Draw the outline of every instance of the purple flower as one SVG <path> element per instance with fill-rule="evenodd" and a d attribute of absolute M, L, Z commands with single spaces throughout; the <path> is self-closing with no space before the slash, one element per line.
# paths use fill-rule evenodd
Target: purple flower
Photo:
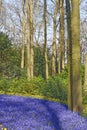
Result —
<path fill-rule="evenodd" d="M 82 117 L 76 113 L 72 112 L 68 110 L 66 105 L 55 102 L 44 100 L 32 98 L 19 96 L 14 96 L 0 95 L 0 124 L 2 124 L 3 128 L 5 127 L 9 129 L 7 130 L 87 130 L 87 123 L 86 125 L 87 119 Z"/>

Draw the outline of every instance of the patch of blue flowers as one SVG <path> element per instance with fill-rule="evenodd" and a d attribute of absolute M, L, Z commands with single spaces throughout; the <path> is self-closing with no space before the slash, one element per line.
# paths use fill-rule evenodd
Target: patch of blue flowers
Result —
<path fill-rule="evenodd" d="M 0 124 L 2 124 L 3 128 L 7 128 L 7 130 L 87 130 L 87 119 L 80 116 L 79 114 L 72 112 L 68 110 L 66 105 L 61 104 L 57 102 L 54 102 L 45 100 L 30 98 L 28 97 L 14 96 L 0 95 Z"/>

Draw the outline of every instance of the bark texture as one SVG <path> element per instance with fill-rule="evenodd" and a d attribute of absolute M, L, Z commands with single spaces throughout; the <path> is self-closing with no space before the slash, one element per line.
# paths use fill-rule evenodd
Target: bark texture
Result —
<path fill-rule="evenodd" d="M 60 58 L 59 56 L 59 60 L 60 64 L 59 62 L 60 68 L 59 66 L 60 69 L 60 73 L 64 68 L 64 45 L 65 47 L 64 42 L 64 0 L 61 0 L 60 3 L 60 23 L 59 36 L 59 45 L 60 43 L 59 47 L 60 45 L 59 54 Z"/>
<path fill-rule="evenodd" d="M 47 49 L 47 27 L 46 22 L 47 24 L 46 20 L 46 16 L 47 8 L 47 3 L 46 2 L 48 1 L 44 0 L 44 50 L 45 64 L 45 78 L 48 79 L 49 72 L 48 71 L 48 62 Z"/>
<path fill-rule="evenodd" d="M 56 0 L 56 3 L 54 11 L 53 20 L 53 38 L 52 51 L 52 75 L 53 77 L 56 73 L 56 30 L 57 26 L 56 28 L 57 24 L 56 26 L 56 21 L 58 10 L 59 4 L 59 0 Z"/>

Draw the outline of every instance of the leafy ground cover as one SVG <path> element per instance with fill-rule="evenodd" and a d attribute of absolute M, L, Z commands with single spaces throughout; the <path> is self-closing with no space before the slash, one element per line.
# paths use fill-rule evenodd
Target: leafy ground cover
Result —
<path fill-rule="evenodd" d="M 72 112 L 68 110 L 66 105 L 58 103 L 58 102 L 49 101 L 45 100 L 32 98 L 19 96 L 10 96 L 1 94 L 0 97 L 0 125 L 1 123 L 4 129 L 5 127 L 9 130 L 87 130 L 87 118 L 84 118 L 82 117 L 77 113 Z"/>
<path fill-rule="evenodd" d="M 64 74 L 60 76 L 51 77 L 50 76 L 48 80 L 46 80 L 41 77 L 34 77 L 33 79 L 27 80 L 26 78 L 22 78 L 16 79 L 17 78 L 10 79 L 0 78 L 0 93 L 7 94 L 17 95 L 26 96 L 30 96 L 30 98 L 33 94 L 34 97 L 38 97 L 36 96 L 38 95 L 42 97 L 45 97 L 46 99 L 50 98 L 54 99 L 53 98 L 60 101 L 65 102 L 67 101 L 67 81 L 66 74 Z"/>

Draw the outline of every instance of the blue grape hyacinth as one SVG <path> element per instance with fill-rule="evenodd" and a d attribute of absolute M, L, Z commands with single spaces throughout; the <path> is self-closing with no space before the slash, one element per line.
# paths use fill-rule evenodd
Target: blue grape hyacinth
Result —
<path fill-rule="evenodd" d="M 78 113 L 72 112 L 69 110 L 68 109 L 66 105 L 56 102 L 44 100 L 32 98 L 19 96 L 12 96 L 4 95 L 0 95 L 0 124 L 2 124 L 3 128 L 7 128 L 7 130 L 87 130 L 87 118 L 85 118 L 81 117 Z"/>

